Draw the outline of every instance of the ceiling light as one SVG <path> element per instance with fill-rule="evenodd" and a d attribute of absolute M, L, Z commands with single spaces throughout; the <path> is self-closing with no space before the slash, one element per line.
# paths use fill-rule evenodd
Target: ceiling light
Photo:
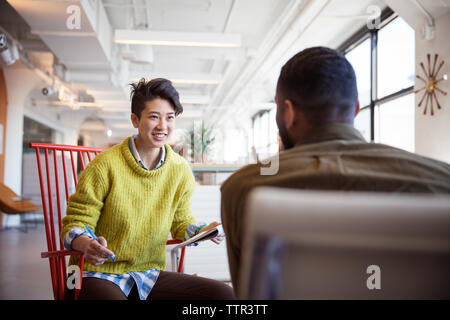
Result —
<path fill-rule="evenodd" d="M 181 104 L 209 104 L 210 100 L 210 97 L 208 96 L 203 96 L 197 95 L 199 96 L 193 96 L 181 95 L 180 100 Z"/>
<path fill-rule="evenodd" d="M 219 84 L 222 79 L 222 75 L 218 74 L 206 74 L 185 73 L 187 74 L 179 73 L 180 74 L 174 73 L 152 73 L 150 74 L 146 74 L 144 75 L 147 81 L 156 78 L 162 78 L 169 79 L 172 83 L 177 84 Z M 129 80 L 133 82 L 136 82 L 140 80 L 139 73 L 134 73 Z"/>
<path fill-rule="evenodd" d="M 212 80 L 204 79 L 195 79 L 177 78 L 169 78 L 170 81 L 175 84 L 217 84 L 221 81 L 210 79 Z M 150 77 L 149 81 L 151 79 Z"/>
<path fill-rule="evenodd" d="M 218 84 L 219 82 L 220 81 L 214 80 L 202 80 L 184 79 L 170 79 L 173 83 L 178 84 Z"/>
<path fill-rule="evenodd" d="M 174 46 L 212 47 L 224 47 L 226 48 L 241 47 L 241 35 L 237 34 L 207 33 L 176 32 L 162 31 L 133 30 L 119 29 L 115 31 L 115 42 L 122 44 L 147 45 Z"/>
<path fill-rule="evenodd" d="M 172 83 L 177 84 L 219 84 L 220 81 L 216 80 L 198 79 L 199 80 L 192 79 L 174 78 L 160 77 L 162 76 L 158 77 L 152 77 L 146 78 L 146 81 L 150 81 L 151 79 L 160 78 L 164 78 L 170 80 Z M 129 80 L 132 82 L 137 82 L 141 79 L 139 78 L 130 78 Z"/>

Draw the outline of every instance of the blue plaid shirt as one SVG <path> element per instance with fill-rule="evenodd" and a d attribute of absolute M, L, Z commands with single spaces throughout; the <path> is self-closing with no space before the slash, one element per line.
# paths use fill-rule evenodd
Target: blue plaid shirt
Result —
<path fill-rule="evenodd" d="M 140 299 L 142 300 L 146 300 L 158 278 L 161 270 L 151 269 L 150 270 L 138 272 L 131 272 L 124 274 L 113 274 L 89 271 L 83 271 L 83 278 L 88 277 L 98 278 L 110 281 L 119 286 L 127 298 L 134 284 L 136 283 Z M 81 235 L 92 238 L 86 230 L 81 228 L 73 228 L 68 232 L 64 238 L 64 247 L 69 250 L 72 250 L 72 241 L 77 237 Z M 203 222 L 197 222 L 187 226 L 184 237 L 185 241 L 186 240 L 197 234 L 199 229 L 206 224 Z M 129 139 L 129 147 L 131 152 L 136 160 L 144 169 L 149 170 L 145 166 L 140 157 L 135 144 L 136 134 L 133 139 Z M 154 169 L 157 169 L 162 166 L 165 160 L 166 152 L 163 146 L 160 160 Z M 195 247 L 199 243 L 194 243 L 190 245 Z"/>

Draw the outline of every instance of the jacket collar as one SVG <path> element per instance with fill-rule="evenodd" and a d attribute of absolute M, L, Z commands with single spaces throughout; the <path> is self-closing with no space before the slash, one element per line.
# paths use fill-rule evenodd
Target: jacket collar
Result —
<path fill-rule="evenodd" d="M 332 124 L 328 124 L 318 127 L 314 128 L 307 133 L 304 137 L 294 145 L 297 146 L 308 144 L 316 143 L 333 140 L 352 140 L 362 142 L 366 142 L 364 138 L 359 131 L 352 126 L 347 124 L 336 123 Z"/>

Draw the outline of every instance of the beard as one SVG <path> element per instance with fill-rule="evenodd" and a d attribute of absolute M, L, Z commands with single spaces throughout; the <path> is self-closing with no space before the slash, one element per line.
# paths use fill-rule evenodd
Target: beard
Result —
<path fill-rule="evenodd" d="M 291 140 L 287 131 L 283 123 L 278 123 L 279 133 L 280 137 L 284 147 L 284 150 L 287 150 L 293 147 L 294 145 L 294 144 Z"/>

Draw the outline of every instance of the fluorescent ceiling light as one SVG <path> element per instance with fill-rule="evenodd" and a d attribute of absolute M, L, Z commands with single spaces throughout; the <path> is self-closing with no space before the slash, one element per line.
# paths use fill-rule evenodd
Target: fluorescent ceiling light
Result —
<path fill-rule="evenodd" d="M 182 114 L 178 117 L 181 118 L 185 119 L 192 118 L 201 118 L 203 116 L 203 112 L 199 110 L 184 110 Z"/>
<path fill-rule="evenodd" d="M 110 124 L 110 127 L 116 129 L 121 129 L 130 130 L 134 129 L 131 123 L 118 123 L 114 124 Z"/>
<path fill-rule="evenodd" d="M 181 95 L 180 100 L 181 104 L 209 104 L 210 100 L 210 97 L 208 96 L 203 96 L 197 95 L 199 96 L 193 96 Z"/>
<path fill-rule="evenodd" d="M 146 78 L 147 82 L 148 81 L 155 78 L 162 78 L 169 79 L 172 83 L 177 84 L 219 84 L 220 81 L 216 80 L 199 79 L 197 80 L 193 79 L 179 78 L 171 78 L 160 76 L 157 76 L 153 77 Z M 139 78 L 130 78 L 129 80 L 133 82 L 137 82 L 141 79 Z"/>
<path fill-rule="evenodd" d="M 178 84 L 217 84 L 220 82 L 216 80 L 199 80 L 189 79 L 185 79 L 179 78 L 181 79 L 174 78 L 176 79 L 170 79 L 173 83 Z"/>
<path fill-rule="evenodd" d="M 113 100 L 100 99 L 96 99 L 96 103 L 103 105 L 108 105 L 112 104 L 117 105 L 125 105 L 129 106 L 130 105 L 130 101 L 126 100 L 116 99 L 118 100 L 111 99 Z"/>
<path fill-rule="evenodd" d="M 127 108 L 119 108 L 121 107 L 116 108 L 106 107 L 102 107 L 101 110 L 103 112 L 126 112 L 128 115 L 131 114 L 131 109 L 129 105 Z"/>
<path fill-rule="evenodd" d="M 152 73 L 150 74 L 145 74 L 145 78 L 148 80 L 156 78 L 163 78 L 168 79 L 175 84 L 219 84 L 223 77 L 219 74 L 192 74 L 188 73 L 184 74 L 166 73 Z M 129 80 L 135 82 L 136 82 L 140 79 L 138 74 L 134 74 Z"/>
<path fill-rule="evenodd" d="M 210 97 L 206 95 L 188 95 L 180 94 L 180 102 L 183 104 L 209 104 L 210 100 Z M 113 109 L 123 109 L 120 107 L 127 107 L 127 108 L 131 106 L 131 102 L 130 101 L 118 100 L 96 100 L 96 104 L 100 105 L 106 108 L 108 108 L 108 110 Z"/>
<path fill-rule="evenodd" d="M 115 42 L 121 44 L 148 45 L 173 46 L 213 47 L 219 47 L 232 48 L 241 46 L 241 35 L 237 34 L 207 33 L 176 32 L 162 31 L 132 30 L 124 29 L 117 29 L 115 32 Z"/>

